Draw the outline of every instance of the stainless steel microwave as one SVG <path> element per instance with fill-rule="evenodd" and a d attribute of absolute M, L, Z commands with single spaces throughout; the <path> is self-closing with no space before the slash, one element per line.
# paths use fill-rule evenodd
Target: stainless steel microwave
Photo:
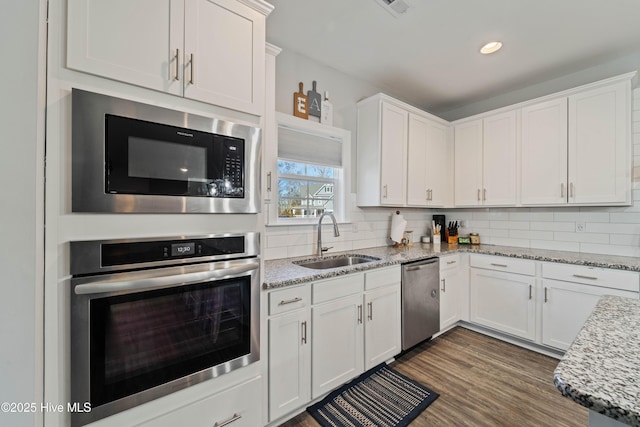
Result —
<path fill-rule="evenodd" d="M 261 130 L 255 127 L 164 108 L 77 89 L 72 89 L 72 212 L 157 213 L 255 213 L 259 211 L 259 193 Z"/>

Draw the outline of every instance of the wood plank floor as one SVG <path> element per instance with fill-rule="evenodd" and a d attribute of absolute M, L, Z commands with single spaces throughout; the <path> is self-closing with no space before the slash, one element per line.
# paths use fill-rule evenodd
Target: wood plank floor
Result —
<path fill-rule="evenodd" d="M 560 394 L 553 384 L 552 374 L 558 362 L 554 359 L 463 328 L 458 327 L 427 343 L 422 344 L 393 363 L 393 368 L 439 393 L 440 397 L 410 424 L 416 427 L 426 426 L 588 426 L 588 410 Z M 287 427 L 316 427 L 320 426 L 307 413 L 303 413 L 281 425 Z"/>

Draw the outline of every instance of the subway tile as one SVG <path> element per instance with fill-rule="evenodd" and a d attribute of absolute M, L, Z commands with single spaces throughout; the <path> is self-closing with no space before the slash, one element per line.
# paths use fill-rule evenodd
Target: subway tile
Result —
<path fill-rule="evenodd" d="M 510 229 L 529 230 L 529 222 L 525 221 L 490 221 L 490 227 L 497 229 Z"/>
<path fill-rule="evenodd" d="M 291 246 L 287 247 L 287 257 L 312 256 L 316 255 L 315 251 L 316 249 L 314 245 L 300 245 L 298 246 Z"/>
<path fill-rule="evenodd" d="M 493 237 L 508 237 L 509 235 L 509 230 L 507 229 L 496 229 L 488 228 L 486 229 L 474 229 L 473 232 L 477 232 L 480 236 L 482 241 L 482 236 Z"/>
<path fill-rule="evenodd" d="M 509 212 L 509 220 L 514 221 L 554 221 L 554 212 L 536 211 L 531 211 L 529 212 Z"/>
<path fill-rule="evenodd" d="M 539 249 L 554 250 L 566 251 L 579 252 L 580 244 L 576 242 L 549 241 L 547 240 L 531 240 L 530 245 L 531 248 Z"/>
<path fill-rule="evenodd" d="M 636 257 L 640 256 L 640 248 L 631 246 L 611 245 L 600 245 L 596 244 L 582 243 L 580 246 L 580 252 L 601 254 L 604 253 L 609 255 L 624 256 Z"/>
<path fill-rule="evenodd" d="M 598 223 L 586 223 L 586 232 L 591 233 L 600 233 L 623 234 L 640 234 L 640 224 L 620 224 Z"/>
<path fill-rule="evenodd" d="M 468 229 L 479 228 L 489 228 L 491 223 L 487 220 L 474 220 L 476 219 L 467 221 L 467 227 Z"/>
<path fill-rule="evenodd" d="M 498 220 L 507 221 L 509 218 L 509 213 L 501 210 L 500 211 L 496 210 L 486 211 L 475 212 L 471 215 L 473 220 L 485 220 L 494 221 Z"/>
<path fill-rule="evenodd" d="M 610 245 L 616 245 L 635 246 L 640 247 L 640 235 L 636 234 L 612 234 L 610 237 Z"/>
<path fill-rule="evenodd" d="M 575 231 L 575 222 L 530 222 L 530 230 L 547 231 L 561 231 L 570 232 Z"/>
<path fill-rule="evenodd" d="M 509 235 L 510 238 L 527 239 L 532 240 L 530 239 L 543 240 L 553 240 L 555 234 L 551 231 L 541 231 L 519 230 L 510 230 Z"/>
<path fill-rule="evenodd" d="M 266 246 L 271 248 L 276 247 L 283 247 L 308 244 L 312 243 L 311 234 L 307 233 L 297 233 L 299 234 L 276 235 L 271 235 L 267 236 Z"/>
<path fill-rule="evenodd" d="M 492 237 L 492 241 L 494 245 L 510 246 L 528 248 L 530 247 L 530 241 L 526 239 L 505 238 L 501 237 Z"/>
<path fill-rule="evenodd" d="M 609 234 L 602 233 L 570 232 L 554 232 L 554 240 L 570 242 L 578 242 L 591 243 L 608 244 L 610 239 L 609 238 Z"/>
<path fill-rule="evenodd" d="M 287 258 L 288 254 L 287 248 L 285 247 L 279 247 L 275 248 L 265 248 L 263 255 L 265 260 L 278 259 L 283 258 Z"/>
<path fill-rule="evenodd" d="M 614 212 L 610 214 L 610 223 L 623 223 L 640 224 L 640 214 L 633 212 Z"/>

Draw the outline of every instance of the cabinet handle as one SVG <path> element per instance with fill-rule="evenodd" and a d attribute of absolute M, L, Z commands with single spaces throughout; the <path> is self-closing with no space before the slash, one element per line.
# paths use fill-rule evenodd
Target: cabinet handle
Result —
<path fill-rule="evenodd" d="M 270 192 L 271 192 L 272 186 L 272 172 L 268 172 L 267 175 L 267 191 Z"/>
<path fill-rule="evenodd" d="M 565 184 L 563 183 L 561 183 L 561 197 L 564 198 L 565 196 Z"/>
<path fill-rule="evenodd" d="M 383 198 L 387 198 L 387 186 L 386 183 L 383 187 Z"/>
<path fill-rule="evenodd" d="M 533 299 L 532 298 L 532 286 L 530 283 L 529 288 L 529 300 Z"/>
<path fill-rule="evenodd" d="M 544 302 L 547 303 L 548 301 L 548 296 L 547 289 L 549 288 L 545 287 L 544 290 Z"/>
<path fill-rule="evenodd" d="M 481 201 L 481 191 L 479 188 L 477 191 L 477 201 Z"/>
<path fill-rule="evenodd" d="M 362 305 L 357 305 L 358 313 L 357 323 L 360 324 L 362 323 L 363 307 Z"/>
<path fill-rule="evenodd" d="M 194 60 L 194 55 L 192 54 L 190 54 L 190 62 L 189 60 L 190 68 L 190 77 L 189 84 L 193 85 L 194 83 Z"/>
<path fill-rule="evenodd" d="M 432 201 L 433 200 L 432 193 L 433 195 L 433 190 L 431 189 L 427 190 L 429 191 L 429 201 Z"/>
<path fill-rule="evenodd" d="M 487 190 L 485 189 L 483 189 L 483 201 L 486 201 L 486 194 Z"/>
<path fill-rule="evenodd" d="M 454 264 L 458 261 L 447 261 L 446 265 L 447 263 L 447 265 Z"/>
<path fill-rule="evenodd" d="M 301 324 L 301 335 L 302 333 L 301 342 L 302 344 L 306 344 L 307 342 L 307 321 L 303 321 Z"/>
<path fill-rule="evenodd" d="M 180 50 L 178 49 L 176 49 L 175 58 L 175 76 L 172 80 L 179 81 L 180 62 L 179 58 L 179 54 Z M 171 81 L 171 76 L 170 79 Z"/>
<path fill-rule="evenodd" d="M 492 266 L 505 268 L 509 266 L 505 264 L 491 263 L 489 264 Z"/>
<path fill-rule="evenodd" d="M 569 188 L 569 197 L 573 198 L 574 196 L 574 184 L 572 183 L 570 183 Z"/>
<path fill-rule="evenodd" d="M 372 302 L 369 302 L 368 305 L 368 318 L 369 320 L 373 320 L 373 313 L 372 306 Z"/>
<path fill-rule="evenodd" d="M 593 280 L 598 280 L 598 277 L 590 276 L 581 275 L 577 274 L 574 274 L 573 277 L 582 279 Z"/>
<path fill-rule="evenodd" d="M 446 292 L 446 279 L 441 279 L 442 285 L 442 289 L 441 287 L 442 292 Z"/>
<path fill-rule="evenodd" d="M 300 297 L 295 297 L 295 298 L 287 300 L 281 300 L 279 303 L 279 305 L 285 305 L 302 301 L 302 298 Z"/>
<path fill-rule="evenodd" d="M 242 418 L 241 414 L 234 413 L 230 418 L 221 422 L 217 422 L 212 426 L 215 427 L 223 427 L 228 425 Z"/>

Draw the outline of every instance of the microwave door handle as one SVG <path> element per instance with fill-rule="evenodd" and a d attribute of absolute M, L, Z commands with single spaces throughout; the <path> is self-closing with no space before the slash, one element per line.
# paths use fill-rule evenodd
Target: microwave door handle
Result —
<path fill-rule="evenodd" d="M 177 275 L 127 281 L 105 282 L 98 282 L 94 283 L 77 285 L 74 290 L 75 294 L 80 295 L 85 295 L 119 291 L 141 290 L 146 289 L 169 287 L 179 285 L 185 285 L 205 282 L 230 276 L 239 275 L 259 268 L 259 262 L 252 262 L 239 266 L 204 272 L 189 273 Z"/>

